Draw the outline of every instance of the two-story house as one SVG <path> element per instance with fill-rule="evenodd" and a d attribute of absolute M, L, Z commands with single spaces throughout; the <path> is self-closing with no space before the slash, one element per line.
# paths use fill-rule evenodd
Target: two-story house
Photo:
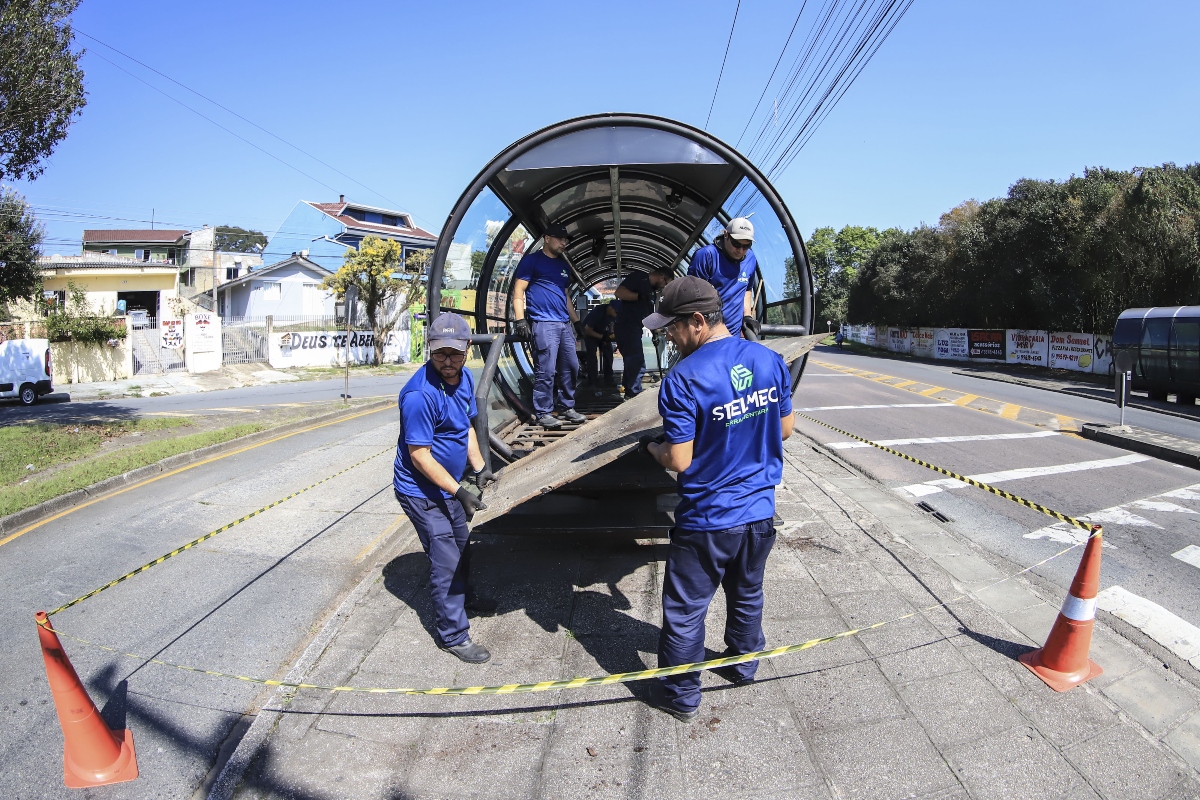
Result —
<path fill-rule="evenodd" d="M 342 265 L 344 253 L 351 248 L 357 249 L 362 240 L 370 235 L 401 242 L 406 256 L 413 250 L 432 249 L 436 244 L 437 236 L 416 226 L 408 213 L 350 202 L 342 195 L 337 203 L 299 202 L 285 219 L 269 241 L 264 261 L 267 265 L 297 256 L 302 256 L 334 272 Z"/>

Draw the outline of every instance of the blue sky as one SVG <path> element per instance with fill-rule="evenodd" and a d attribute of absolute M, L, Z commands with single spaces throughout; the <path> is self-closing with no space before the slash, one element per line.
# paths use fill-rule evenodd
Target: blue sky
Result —
<path fill-rule="evenodd" d="M 533 130 L 569 117 L 603 111 L 637 111 L 704 125 L 736 0 L 574 3 L 211 2 L 191 5 L 105 0 L 84 0 L 74 18 L 75 26 L 218 101 L 371 188 L 365 188 L 80 35 L 90 103 L 37 181 L 16 185 L 47 218 L 47 254 L 76 252 L 83 227 L 146 227 L 152 212 L 160 227 L 234 224 L 273 232 L 297 201 L 348 199 L 410 210 L 427 229 L 438 230 L 462 189 L 496 152 Z M 1020 177 L 1061 179 L 1098 165 L 1118 168 L 1199 161 L 1200 98 L 1193 35 L 1200 26 L 1200 4 L 1185 2 L 1059 2 L 919 0 L 777 185 L 806 237 L 816 226 L 854 224 L 912 227 L 967 199 L 999 197 Z M 736 141 L 779 53 L 798 7 L 795 2 L 744 0 L 709 130 L 730 143 Z M 202 119 L 99 57 L 117 63 L 302 171 L 298 172 Z"/>

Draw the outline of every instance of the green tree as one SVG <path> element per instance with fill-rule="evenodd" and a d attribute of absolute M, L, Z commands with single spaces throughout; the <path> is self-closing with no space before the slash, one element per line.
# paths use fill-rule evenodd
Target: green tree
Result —
<path fill-rule="evenodd" d="M 78 63 L 83 51 L 72 52 L 73 32 L 68 18 L 78 4 L 78 0 L 8 0 L 0 3 L 0 180 L 35 179 L 44 169 L 44 161 L 64 137 L 86 103 L 82 71 Z"/>
<path fill-rule="evenodd" d="M 324 280 L 323 287 L 334 291 L 338 298 L 344 298 L 347 286 L 358 285 L 359 297 L 374 336 L 374 364 L 382 363 L 385 342 L 409 306 L 423 299 L 424 287 L 420 272 L 412 268 L 418 261 L 427 260 L 428 256 L 418 255 L 428 251 L 415 251 L 409 254 L 409 261 L 404 261 L 402 245 L 393 240 L 370 236 L 362 241 L 358 250 L 349 250 L 345 253 L 343 266 L 335 273 Z"/>
<path fill-rule="evenodd" d="M 226 252 L 236 252 L 257 254 L 262 253 L 267 244 L 267 237 L 261 231 L 244 229 L 236 226 L 218 226 L 215 231 L 217 249 Z"/>
<path fill-rule="evenodd" d="M 44 228 L 36 219 L 22 196 L 10 189 L 0 189 L 0 304 L 19 299 L 33 299 L 41 289 L 41 276 L 37 261 L 40 247 L 44 237 Z"/>
<path fill-rule="evenodd" d="M 816 312 L 818 321 L 832 320 L 836 322 L 847 321 L 847 303 L 850 290 L 855 283 L 860 269 L 878 245 L 882 235 L 877 228 L 847 225 L 835 233 L 832 227 L 817 228 L 806 245 L 816 291 Z"/>

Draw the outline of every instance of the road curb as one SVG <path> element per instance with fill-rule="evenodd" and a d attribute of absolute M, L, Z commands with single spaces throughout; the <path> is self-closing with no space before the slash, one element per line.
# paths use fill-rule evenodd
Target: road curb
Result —
<path fill-rule="evenodd" d="M 1021 386 L 1059 393 L 1109 404 L 1114 403 L 1112 399 L 1096 396 L 1080 389 L 1050 386 L 1040 382 L 1021 379 L 1017 377 L 993 373 L 989 374 L 969 372 L 954 370 L 952 374 L 965 377 L 969 377 Z M 1200 416 L 1196 415 L 1137 402 L 1130 402 L 1128 407 L 1194 421 L 1200 421 Z"/>
<path fill-rule="evenodd" d="M 379 409 L 394 405 L 394 400 L 389 398 L 346 409 L 329 412 L 307 419 L 293 422 L 165 458 L 159 461 L 101 481 L 87 487 L 69 492 L 31 507 L 0 518 L 0 536 L 4 535 L 89 500 L 96 499 L 117 490 L 170 470 L 207 458 L 325 422 L 331 422 L 357 413 Z"/>
<path fill-rule="evenodd" d="M 1146 455 L 1165 461 L 1200 470 L 1200 448 L 1195 452 L 1170 446 L 1168 443 L 1154 441 L 1144 436 L 1139 436 L 1112 430 L 1111 426 L 1095 423 L 1085 423 L 1081 428 L 1080 434 L 1085 438 Z M 1159 435 L 1163 439 L 1174 439 L 1181 442 L 1186 440 Z"/>

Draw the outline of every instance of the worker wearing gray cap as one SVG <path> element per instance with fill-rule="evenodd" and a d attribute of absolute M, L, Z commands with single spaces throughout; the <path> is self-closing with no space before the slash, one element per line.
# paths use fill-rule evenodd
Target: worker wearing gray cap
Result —
<path fill-rule="evenodd" d="M 748 218 L 731 219 L 724 232 L 713 243 L 701 248 L 694 254 L 687 275 L 699 277 L 713 285 L 721 298 L 723 318 L 730 332 L 737 336 L 743 335 L 743 329 L 748 329 L 758 336 L 759 324 L 754 315 L 753 297 L 748 291 L 751 278 L 755 273 L 757 266 L 756 257 L 751 248 L 754 241 L 754 227 Z"/>

